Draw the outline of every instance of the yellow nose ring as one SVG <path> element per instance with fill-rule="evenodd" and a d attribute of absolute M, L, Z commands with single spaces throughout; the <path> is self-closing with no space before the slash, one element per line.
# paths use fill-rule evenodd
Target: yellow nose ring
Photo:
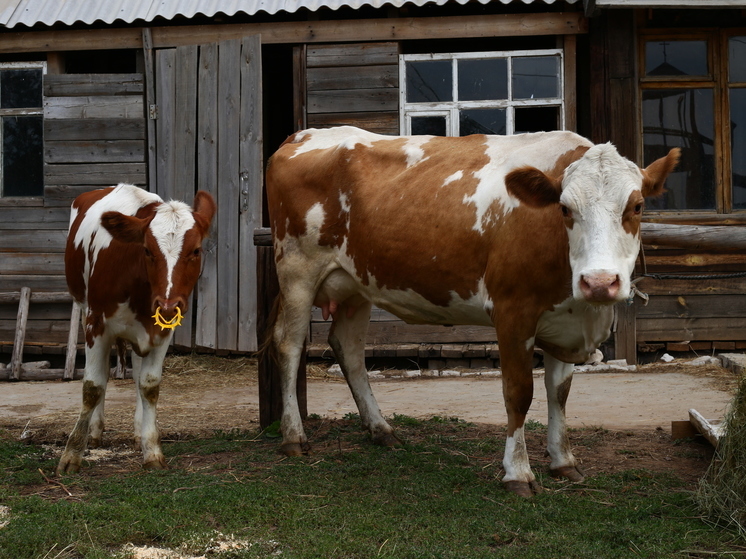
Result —
<path fill-rule="evenodd" d="M 161 316 L 160 311 L 160 307 L 157 307 L 154 315 L 151 317 L 155 319 L 155 325 L 160 326 L 162 330 L 167 329 L 173 329 L 180 325 L 183 317 L 181 312 L 180 307 L 176 307 L 176 315 L 171 320 L 167 321 Z"/>

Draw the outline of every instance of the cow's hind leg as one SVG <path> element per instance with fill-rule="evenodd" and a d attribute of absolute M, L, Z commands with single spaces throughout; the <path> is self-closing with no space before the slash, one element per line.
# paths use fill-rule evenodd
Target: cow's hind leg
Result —
<path fill-rule="evenodd" d="M 78 419 L 69 437 L 56 471 L 58 475 L 77 472 L 80 468 L 83 455 L 88 443 L 89 435 L 95 425 L 94 435 L 100 440 L 101 432 L 103 428 L 103 404 L 109 373 L 109 355 L 111 347 L 111 339 L 104 337 L 95 338 L 92 346 L 86 345 L 86 359 L 82 395 L 82 408 Z"/>
<path fill-rule="evenodd" d="M 574 482 L 583 480 L 584 476 L 577 467 L 576 460 L 572 453 L 567 433 L 565 407 L 571 384 L 574 366 L 560 361 L 545 352 L 544 356 L 545 372 L 545 381 L 548 403 L 548 434 L 547 449 L 551 458 L 550 469 L 550 474 L 555 477 L 564 477 Z"/>
<path fill-rule="evenodd" d="M 346 379 L 358 408 L 364 428 L 369 430 L 375 443 L 384 446 L 395 446 L 401 442 L 394 434 L 393 430 L 383 417 L 370 385 L 365 364 L 364 346 L 370 317 L 371 305 L 368 301 L 352 306 L 347 303 L 342 304 L 335 314 L 328 339 Z"/>

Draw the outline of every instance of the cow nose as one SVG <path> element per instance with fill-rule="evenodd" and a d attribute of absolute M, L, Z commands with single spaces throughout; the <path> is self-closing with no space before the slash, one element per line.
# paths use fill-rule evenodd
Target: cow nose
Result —
<path fill-rule="evenodd" d="M 580 289 L 585 299 L 590 302 L 599 303 L 608 303 L 616 301 L 619 293 L 620 285 L 619 275 L 614 273 L 594 273 L 581 275 L 580 282 Z"/>
<path fill-rule="evenodd" d="M 186 311 L 186 306 L 181 298 L 173 299 L 168 299 L 157 297 L 154 305 L 160 310 L 159 314 L 167 321 L 172 320 L 177 314 L 177 309 L 181 309 L 182 314 Z"/>

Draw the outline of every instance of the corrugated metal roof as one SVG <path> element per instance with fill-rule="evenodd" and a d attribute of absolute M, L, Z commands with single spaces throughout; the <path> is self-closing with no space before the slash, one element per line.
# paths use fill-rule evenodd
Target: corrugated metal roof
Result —
<path fill-rule="evenodd" d="M 725 8 L 729 7 L 738 8 L 742 8 L 746 7 L 746 0 L 596 0 L 595 3 L 597 8 L 654 8 L 658 7 L 665 8 Z"/>
<path fill-rule="evenodd" d="M 9 28 L 22 25 L 30 27 L 39 24 L 50 26 L 56 24 L 72 25 L 78 23 L 91 24 L 98 22 L 110 24 L 116 21 L 127 23 L 138 21 L 150 22 L 157 18 L 173 19 L 178 16 L 190 18 L 200 15 L 210 17 L 219 13 L 229 16 L 240 14 L 254 15 L 259 12 L 274 14 L 280 12 L 293 13 L 304 8 L 314 12 L 322 8 L 338 9 L 344 7 L 359 8 L 365 6 L 373 7 L 415 5 L 420 6 L 428 4 L 441 5 L 454 1 L 464 5 L 470 0 L 0 0 L 0 25 Z M 483 4 L 499 2 L 505 4 L 521 2 L 525 4 L 538 3 L 552 4 L 560 0 L 476 0 Z M 572 4 L 581 0 L 563 0 Z"/>

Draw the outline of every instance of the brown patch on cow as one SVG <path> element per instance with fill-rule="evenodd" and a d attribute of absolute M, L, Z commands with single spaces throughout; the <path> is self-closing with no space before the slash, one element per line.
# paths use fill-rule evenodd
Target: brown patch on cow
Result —
<path fill-rule="evenodd" d="M 551 170 L 547 172 L 547 175 L 554 178 L 563 178 L 565 172 L 568 166 L 583 157 L 583 155 L 591 148 L 588 146 L 582 145 L 566 152 L 559 157 Z"/>
<path fill-rule="evenodd" d="M 639 235 L 642 215 L 644 204 L 644 199 L 642 194 L 640 191 L 634 190 L 630 195 L 622 215 L 622 226 L 627 233 L 636 237 Z"/>
<path fill-rule="evenodd" d="M 154 405 L 156 405 L 159 398 L 160 385 L 155 385 L 153 386 L 141 388 L 141 393 L 144 398 L 149 402 Z"/>
<path fill-rule="evenodd" d="M 82 397 L 83 399 L 83 406 L 84 410 L 91 410 L 97 406 L 103 396 L 104 392 L 103 387 L 96 385 L 93 381 L 87 380 L 83 383 Z"/>
<path fill-rule="evenodd" d="M 566 407 L 566 403 L 570 392 L 572 381 L 572 376 L 568 376 L 557 388 L 557 399 L 561 409 L 564 413 Z"/>

